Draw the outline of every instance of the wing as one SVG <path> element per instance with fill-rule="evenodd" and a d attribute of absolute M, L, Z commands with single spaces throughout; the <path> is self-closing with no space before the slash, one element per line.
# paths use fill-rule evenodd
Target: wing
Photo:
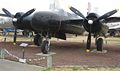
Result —
<path fill-rule="evenodd" d="M 82 33 L 86 30 L 83 28 L 83 21 L 85 20 L 81 19 L 74 19 L 70 20 L 66 20 L 62 21 L 62 28 L 64 29 L 65 33 L 74 34 L 78 34 L 76 35 L 84 34 Z"/>
<path fill-rule="evenodd" d="M 78 25 L 82 26 L 83 25 L 83 21 L 85 20 L 82 19 L 72 19 L 68 20 L 64 20 L 60 22 L 62 23 L 74 25 Z"/>
<path fill-rule="evenodd" d="M 116 22 L 120 22 L 120 17 L 111 17 L 107 18 L 103 21 L 106 23 L 111 23 Z"/>

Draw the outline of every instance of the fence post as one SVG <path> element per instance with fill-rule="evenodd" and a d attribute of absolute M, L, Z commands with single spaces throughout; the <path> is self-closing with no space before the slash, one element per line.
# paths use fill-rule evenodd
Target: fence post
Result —
<path fill-rule="evenodd" d="M 0 49 L 0 59 L 4 59 L 5 57 L 5 50 L 4 49 Z"/>

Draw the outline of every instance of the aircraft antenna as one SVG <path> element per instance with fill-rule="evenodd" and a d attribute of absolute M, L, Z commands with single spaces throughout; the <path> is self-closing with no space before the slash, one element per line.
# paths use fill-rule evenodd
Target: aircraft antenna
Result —
<path fill-rule="evenodd" d="M 91 11 L 91 4 L 92 3 L 88 2 L 87 14 L 88 15 Z"/>

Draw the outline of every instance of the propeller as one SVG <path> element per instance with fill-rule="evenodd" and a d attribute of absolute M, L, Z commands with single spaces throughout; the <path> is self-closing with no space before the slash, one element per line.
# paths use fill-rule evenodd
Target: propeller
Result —
<path fill-rule="evenodd" d="M 16 23 L 20 24 L 23 20 L 23 18 L 33 13 L 35 10 L 34 8 L 30 10 L 25 13 L 20 17 L 17 17 L 17 18 L 8 11 L 7 9 L 3 8 L 2 9 L 3 11 L 7 16 L 12 18 L 13 20 L 13 24 L 17 24 Z M 15 41 L 13 41 L 15 45 L 16 43 L 17 32 L 17 28 L 15 27 L 14 35 L 14 39 L 13 40 Z M 17 14 L 17 13 L 16 12 L 16 14 Z"/>
<path fill-rule="evenodd" d="M 70 7 L 68 8 L 76 14 L 83 18 L 83 19 L 88 20 L 82 13 L 73 7 Z"/>
<path fill-rule="evenodd" d="M 19 18 L 22 19 L 27 16 L 31 14 L 35 11 L 35 8 L 32 9 L 28 11 Z"/>
<path fill-rule="evenodd" d="M 9 11 L 4 8 L 2 8 L 2 11 L 9 17 L 13 18 L 13 16 Z"/>
<path fill-rule="evenodd" d="M 73 7 L 69 7 L 70 10 L 76 14 L 81 17 L 86 21 L 88 22 L 89 26 L 89 32 L 87 40 L 86 52 L 90 52 L 91 42 L 91 31 L 92 25 L 95 21 L 99 21 L 103 19 L 105 19 L 116 13 L 118 10 L 119 9 L 116 9 L 106 13 L 95 20 L 89 20 L 79 11 Z M 83 23 L 83 25 L 84 25 L 84 24 Z"/>
<path fill-rule="evenodd" d="M 107 13 L 106 13 L 98 18 L 99 19 L 95 19 L 98 20 L 105 19 L 109 17 L 119 11 L 119 9 L 116 9 L 111 11 Z"/>

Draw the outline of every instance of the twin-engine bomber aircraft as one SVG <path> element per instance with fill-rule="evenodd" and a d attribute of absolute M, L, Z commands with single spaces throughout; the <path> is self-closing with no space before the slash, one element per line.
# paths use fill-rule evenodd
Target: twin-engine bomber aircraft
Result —
<path fill-rule="evenodd" d="M 49 39 L 52 37 L 56 37 L 57 38 L 66 40 L 66 33 L 72 34 L 76 34 L 78 35 L 84 32 L 84 28 L 89 33 L 87 41 L 87 45 L 86 47 L 88 52 L 90 51 L 91 41 L 91 34 L 94 34 L 95 39 L 96 37 L 96 41 L 97 49 L 100 51 L 102 51 L 102 45 L 103 39 L 98 37 L 102 34 L 105 35 L 106 31 L 107 33 L 108 27 L 103 23 L 112 22 L 116 22 L 120 21 L 120 18 L 118 17 L 109 17 L 112 15 L 116 13 L 117 11 L 118 10 L 114 10 L 107 13 L 99 17 L 100 16 L 96 16 L 98 15 L 94 13 L 90 13 L 87 17 L 85 17 L 76 9 L 72 7 L 70 7 L 70 10 L 74 12 L 76 14 L 83 18 L 84 19 L 73 19 L 67 18 L 64 16 L 62 16 L 53 12 L 44 11 L 32 13 L 36 10 L 34 9 L 32 9 L 25 13 L 23 13 L 19 12 L 14 15 L 12 15 L 9 11 L 4 8 L 2 9 L 5 14 L 1 14 L 1 16 L 5 16 L 10 17 L 13 19 L 13 24 L 15 27 L 15 29 L 30 30 L 35 32 L 36 34 L 34 38 L 34 43 L 39 46 L 41 46 L 41 49 L 42 53 L 46 54 L 49 53 L 50 49 L 50 43 Z M 16 32 L 15 30 L 14 39 L 14 44 L 16 41 Z"/>
<path fill-rule="evenodd" d="M 37 12 L 33 13 L 35 10 L 36 9 L 32 9 L 25 13 L 19 12 L 14 15 L 9 12 L 9 11 L 4 8 L 2 9 L 5 14 L 0 14 L 0 16 L 2 16 L 11 17 L 13 20 L 12 19 L 13 23 L 14 27 L 15 25 L 14 41 L 15 44 L 16 42 L 16 29 L 28 30 L 33 31 L 34 31 L 36 35 L 35 34 L 34 41 L 35 45 L 41 46 L 41 49 L 42 53 L 47 54 L 50 50 L 50 43 L 49 39 L 52 37 L 56 37 L 57 38 L 66 40 L 66 33 L 72 34 L 76 34 L 80 35 L 81 34 L 85 31 L 81 24 L 78 22 L 77 21 L 79 20 L 70 20 L 70 18 L 59 14 L 54 12 L 46 11 Z"/>

